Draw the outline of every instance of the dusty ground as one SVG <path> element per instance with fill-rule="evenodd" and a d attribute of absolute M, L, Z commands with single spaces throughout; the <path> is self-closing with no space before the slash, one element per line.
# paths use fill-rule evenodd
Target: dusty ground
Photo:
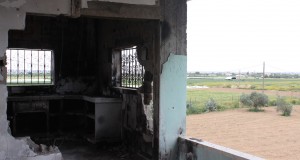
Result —
<path fill-rule="evenodd" d="M 300 160 L 300 106 L 295 106 L 291 117 L 284 117 L 277 113 L 275 107 L 269 107 L 265 108 L 265 112 L 248 112 L 247 109 L 239 109 L 220 112 L 214 112 L 197 115 L 193 115 L 187 116 L 187 136 L 197 138 L 224 146 L 264 158 L 278 160 Z"/>

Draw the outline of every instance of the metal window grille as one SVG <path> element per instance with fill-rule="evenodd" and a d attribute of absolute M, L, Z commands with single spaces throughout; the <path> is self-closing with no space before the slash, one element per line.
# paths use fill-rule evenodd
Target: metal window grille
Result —
<path fill-rule="evenodd" d="M 52 74 L 53 62 L 52 64 L 53 58 L 53 52 L 50 50 L 44 50 L 22 49 L 7 49 L 6 51 L 7 63 L 7 84 L 10 85 L 49 85 L 53 84 L 53 78 Z"/>
<path fill-rule="evenodd" d="M 121 87 L 132 88 L 137 88 L 141 86 L 143 82 L 144 78 L 144 68 L 138 61 L 137 55 L 137 51 L 136 47 L 131 47 L 133 48 L 126 48 L 121 50 L 122 63 L 121 68 L 122 77 L 121 78 Z"/>

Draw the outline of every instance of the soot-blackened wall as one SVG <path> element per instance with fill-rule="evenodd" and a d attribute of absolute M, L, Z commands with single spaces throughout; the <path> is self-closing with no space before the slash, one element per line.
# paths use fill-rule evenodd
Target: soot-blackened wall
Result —
<path fill-rule="evenodd" d="M 9 95 L 21 94 L 29 94 L 33 95 L 46 94 L 75 94 L 105 96 L 123 96 L 122 114 L 123 140 L 128 144 L 134 147 L 146 155 L 151 156 L 153 143 L 153 117 L 152 78 L 153 70 L 157 64 L 154 61 L 156 55 L 155 50 L 157 50 L 157 33 L 159 25 L 159 21 L 139 20 L 119 20 L 99 19 L 84 17 L 74 19 L 60 16 L 54 17 L 27 15 L 25 30 L 13 30 L 9 31 L 9 48 L 49 49 L 53 50 L 54 56 L 54 72 L 55 78 L 54 85 L 48 86 L 30 86 L 8 87 Z M 112 60 L 112 53 L 114 49 L 130 46 L 135 46 L 143 49 L 143 59 L 138 51 L 139 61 L 144 66 L 148 76 L 142 86 L 134 91 L 122 88 L 114 88 L 112 81 L 113 66 L 121 66 L 119 65 L 114 65 Z"/>

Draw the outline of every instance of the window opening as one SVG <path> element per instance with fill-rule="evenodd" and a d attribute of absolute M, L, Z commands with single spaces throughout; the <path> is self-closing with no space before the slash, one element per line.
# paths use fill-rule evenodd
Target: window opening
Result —
<path fill-rule="evenodd" d="M 135 45 L 134 47 L 130 48 L 121 49 L 121 59 L 122 63 L 121 68 L 121 87 L 132 88 L 136 88 L 141 87 L 144 79 L 144 68 L 138 61 L 137 53 L 137 49 Z"/>
<path fill-rule="evenodd" d="M 6 51 L 7 63 L 7 84 L 10 85 L 49 85 L 53 84 L 53 54 L 52 50 L 32 49 L 7 49 Z"/>

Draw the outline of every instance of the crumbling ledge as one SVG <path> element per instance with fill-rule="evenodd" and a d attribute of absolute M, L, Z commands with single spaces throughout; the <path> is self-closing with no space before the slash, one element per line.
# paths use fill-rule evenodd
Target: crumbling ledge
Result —
<path fill-rule="evenodd" d="M 179 159 L 182 160 L 262 160 L 264 159 L 249 154 L 238 151 L 228 148 L 214 144 L 204 141 L 196 139 L 191 138 L 179 137 L 178 141 L 179 145 Z"/>

